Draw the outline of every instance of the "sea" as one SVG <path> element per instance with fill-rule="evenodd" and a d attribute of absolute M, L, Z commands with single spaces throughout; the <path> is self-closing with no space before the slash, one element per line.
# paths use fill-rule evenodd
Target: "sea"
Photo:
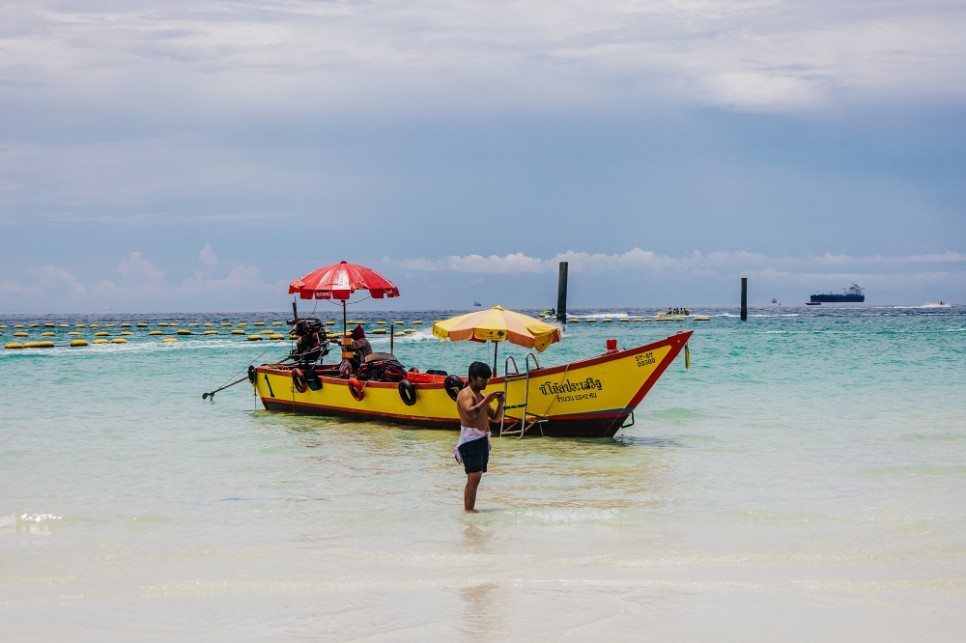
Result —
<path fill-rule="evenodd" d="M 461 507 L 465 475 L 451 455 L 457 433 L 266 412 L 245 379 L 248 365 L 279 360 L 290 351 L 285 313 L 0 315 L 1 342 L 50 341 L 54 347 L 0 350 L 0 637 L 6 641 L 811 641 L 963 641 L 966 630 L 966 306 L 772 305 L 748 309 L 694 307 L 685 321 L 656 321 L 657 308 L 572 310 L 561 342 L 534 356 L 542 367 L 602 353 L 611 338 L 623 349 L 692 329 L 688 361 L 682 352 L 613 439 L 496 438 L 474 515 Z M 375 350 L 393 352 L 404 365 L 463 373 L 471 360 L 526 363 L 528 349 L 499 344 L 453 343 L 432 337 L 432 322 L 464 311 L 354 311 L 349 305 L 348 325 L 363 321 Z M 310 313 L 342 330 L 342 309 Z"/>

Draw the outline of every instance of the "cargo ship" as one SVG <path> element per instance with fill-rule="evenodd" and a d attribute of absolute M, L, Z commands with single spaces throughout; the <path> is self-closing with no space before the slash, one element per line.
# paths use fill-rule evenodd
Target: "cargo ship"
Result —
<path fill-rule="evenodd" d="M 809 304 L 828 303 L 859 303 L 864 302 L 865 298 L 863 289 L 856 284 L 854 282 L 848 289 L 844 289 L 842 293 L 827 293 L 811 294 Z"/>

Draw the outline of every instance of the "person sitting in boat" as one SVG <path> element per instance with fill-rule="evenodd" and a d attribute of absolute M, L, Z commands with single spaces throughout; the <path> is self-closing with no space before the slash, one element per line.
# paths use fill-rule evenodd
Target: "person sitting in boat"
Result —
<path fill-rule="evenodd" d="M 326 337 L 321 322 L 313 319 L 299 319 L 295 324 L 293 331 L 296 336 L 296 344 L 289 357 L 301 363 L 313 363 L 328 353 Z"/>
<path fill-rule="evenodd" d="M 357 372 L 359 368 L 364 362 L 366 357 L 372 354 L 372 348 L 361 325 L 357 325 L 351 332 L 351 341 L 346 347 L 346 354 L 352 354 L 345 358 L 340 366 L 340 372 L 344 374 L 349 374 Z"/>

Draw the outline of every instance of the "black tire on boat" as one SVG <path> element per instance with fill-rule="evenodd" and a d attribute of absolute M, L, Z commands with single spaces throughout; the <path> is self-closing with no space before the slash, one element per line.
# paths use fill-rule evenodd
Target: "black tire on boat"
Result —
<path fill-rule="evenodd" d="M 402 400 L 407 406 L 413 406 L 416 402 L 416 390 L 413 382 L 406 380 L 401 380 L 398 385 L 399 394 Z"/>
<path fill-rule="evenodd" d="M 256 380 L 256 370 L 254 365 L 250 365 L 247 370 L 247 374 L 249 382 L 254 385 Z"/>
<path fill-rule="evenodd" d="M 461 378 L 455 375 L 448 375 L 444 381 L 444 388 L 452 400 L 456 401 L 459 391 L 467 385 Z"/>

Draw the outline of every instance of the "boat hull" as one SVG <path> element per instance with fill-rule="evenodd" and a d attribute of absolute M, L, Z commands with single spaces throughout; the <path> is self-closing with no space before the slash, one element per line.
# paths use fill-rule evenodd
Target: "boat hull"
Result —
<path fill-rule="evenodd" d="M 528 374 L 492 377 L 487 390 L 506 390 L 506 408 L 505 430 L 519 430 L 522 421 L 526 435 L 592 438 L 611 437 L 624 427 L 629 417 L 688 341 L 693 332 L 687 330 L 650 344 L 629 349 L 608 351 L 600 355 L 562 365 L 535 369 Z M 250 379 L 265 408 L 270 411 L 343 418 L 360 421 L 373 421 L 431 429 L 458 430 L 459 422 L 453 395 L 445 388 L 445 375 L 410 374 L 408 383 L 349 380 L 338 376 L 330 367 L 315 370 L 319 382 L 307 388 L 298 373 L 293 379 L 293 364 L 264 364 L 251 370 Z"/>
<path fill-rule="evenodd" d="M 810 303 L 861 303 L 865 301 L 864 295 L 848 295 L 826 294 L 816 294 L 810 296 Z"/>

